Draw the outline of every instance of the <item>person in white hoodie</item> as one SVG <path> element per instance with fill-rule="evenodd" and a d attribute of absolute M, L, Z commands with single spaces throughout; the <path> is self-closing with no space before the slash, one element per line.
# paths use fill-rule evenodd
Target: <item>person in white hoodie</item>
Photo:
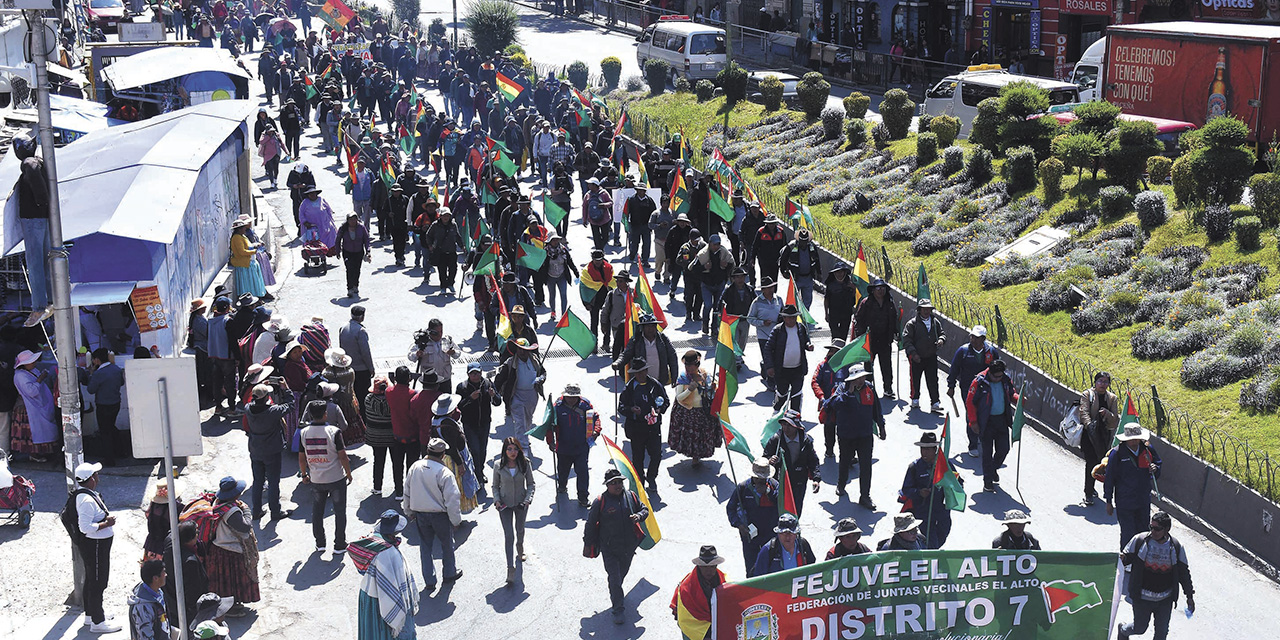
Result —
<path fill-rule="evenodd" d="M 406 475 L 402 507 L 409 519 L 414 521 L 420 536 L 420 549 L 424 586 L 429 590 L 434 589 L 436 582 L 433 555 L 435 543 L 438 539 L 442 549 L 442 568 L 445 582 L 454 582 L 462 576 L 462 571 L 456 568 L 454 549 L 453 531 L 461 522 L 461 495 L 456 477 L 442 462 L 448 446 L 441 438 L 432 438 L 427 445 L 427 457 L 416 462 L 410 467 Z"/>

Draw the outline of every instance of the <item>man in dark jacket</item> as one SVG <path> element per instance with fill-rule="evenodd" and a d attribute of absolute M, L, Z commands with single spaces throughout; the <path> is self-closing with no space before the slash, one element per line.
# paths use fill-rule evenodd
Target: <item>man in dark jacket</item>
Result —
<path fill-rule="evenodd" d="M 910 392 L 912 409 L 920 409 L 920 380 L 923 375 L 932 400 L 931 412 L 942 413 L 942 407 L 938 390 L 937 369 L 938 371 L 937 350 L 945 341 L 940 320 L 932 315 L 933 305 L 929 299 L 923 298 L 917 302 L 917 315 L 908 320 L 904 328 L 904 349 L 910 364 Z"/>
<path fill-rule="evenodd" d="M 1149 432 L 1136 423 L 1130 423 L 1115 437 L 1121 443 L 1112 449 L 1107 457 L 1103 496 L 1106 503 L 1107 514 L 1116 516 L 1120 526 L 1121 548 L 1125 547 L 1135 535 L 1147 530 L 1150 513 L 1150 495 L 1155 481 L 1160 477 L 1162 462 L 1158 454 L 1148 445 Z"/>
<path fill-rule="evenodd" d="M 748 246 L 747 255 L 757 261 L 759 265 L 759 274 L 761 278 L 767 276 L 777 279 L 779 272 L 779 262 L 782 251 L 786 245 L 786 235 L 780 224 L 780 220 L 775 216 L 771 214 L 764 219 L 764 224 L 756 232 Z"/>
<path fill-rule="evenodd" d="M 716 305 L 716 311 L 712 318 L 722 313 L 739 317 L 744 321 L 738 323 L 733 339 L 736 345 L 742 345 L 744 352 L 750 330 L 750 324 L 745 320 L 757 295 L 755 291 L 747 282 L 747 271 L 740 266 L 732 271 L 730 285 L 725 289 Z M 742 355 L 737 355 L 737 367 L 741 369 L 744 365 L 744 359 Z M 718 334 L 720 321 L 716 320 L 712 326 Z"/>
<path fill-rule="evenodd" d="M 833 267 L 825 280 L 824 307 L 826 323 L 830 326 L 833 338 L 848 339 L 855 337 L 849 334 L 855 303 L 858 293 L 856 288 L 850 276 L 850 267 L 841 261 Z"/>
<path fill-rule="evenodd" d="M 629 381 L 620 394 L 619 405 L 625 417 L 623 428 L 632 448 L 632 459 L 640 481 L 647 481 L 647 489 L 651 492 L 657 492 L 656 482 L 661 458 L 661 418 L 670 405 L 666 390 L 649 372 L 649 366 L 644 358 L 639 357 L 632 360 L 627 370 Z"/>
<path fill-rule="evenodd" d="M 1025 530 L 1031 519 L 1024 511 L 1018 509 L 1012 509 L 1005 512 L 1002 522 L 1006 530 L 992 541 L 992 548 L 1002 550 L 1040 550 L 1041 546 L 1038 540 Z"/>
<path fill-rule="evenodd" d="M 478 362 L 471 362 L 467 368 L 467 378 L 457 385 L 455 393 L 461 398 L 459 405 L 461 416 L 461 422 L 468 448 L 472 455 L 476 477 L 482 486 L 487 483 L 485 470 L 488 465 L 487 446 L 491 433 L 492 408 L 501 405 L 502 399 L 491 382 L 482 375 L 481 367 Z"/>
<path fill-rule="evenodd" d="M 648 509 L 635 493 L 624 488 L 622 474 L 616 469 L 609 469 L 605 474 L 606 490 L 591 505 L 584 531 L 584 554 L 588 557 L 602 556 L 607 576 L 614 624 L 623 624 L 625 607 L 622 583 L 628 573 L 641 537 L 637 524 L 649 516 Z"/>
<path fill-rule="evenodd" d="M 819 488 L 821 479 L 820 464 L 812 437 L 803 431 L 799 421 L 799 412 L 789 411 L 779 418 L 781 429 L 766 442 L 762 453 L 776 469 L 775 475 L 780 481 L 783 476 L 783 467 L 784 463 L 795 505 L 797 515 L 801 515 L 805 498 L 806 480 L 813 481 L 812 490 L 815 494 Z M 780 500 L 783 495 L 780 488 Z"/>
<path fill-rule="evenodd" d="M 762 546 L 752 569 L 749 573 L 750 577 L 761 576 L 815 563 L 816 558 L 807 540 L 800 536 L 798 518 L 790 514 L 782 514 L 778 519 L 774 529 L 775 536 Z"/>
<path fill-rule="evenodd" d="M 590 447 L 599 433 L 599 419 L 590 401 L 581 397 L 580 387 L 575 384 L 567 384 L 561 397 L 554 405 L 555 419 L 551 430 L 547 434 L 547 445 L 558 455 L 556 475 L 557 495 L 566 494 L 569 470 L 573 470 L 577 477 L 577 491 L 579 506 L 588 507 L 587 493 L 589 480 L 588 461 Z"/>
<path fill-rule="evenodd" d="M 770 524 L 776 523 L 778 510 L 779 482 L 771 477 L 772 471 L 768 458 L 760 458 L 753 461 L 751 477 L 737 485 L 726 504 L 726 512 L 731 526 L 738 530 L 742 544 L 743 554 L 746 569 L 749 574 L 754 565 L 760 549 L 769 539 Z"/>
<path fill-rule="evenodd" d="M 1155 629 L 1153 637 L 1157 640 L 1166 640 L 1172 611 L 1177 601 L 1180 587 L 1185 592 L 1188 617 L 1195 611 L 1194 589 L 1189 570 L 1189 564 L 1185 549 L 1170 533 L 1172 520 L 1168 513 L 1159 510 L 1151 517 L 1149 533 L 1140 533 L 1130 540 L 1123 550 L 1122 560 L 1130 571 L 1128 595 L 1133 608 L 1134 624 L 1118 624 L 1118 639 L 1126 640 L 1133 635 L 1145 633 L 1153 616 Z"/>
<path fill-rule="evenodd" d="M 285 420 L 293 410 L 292 394 L 288 390 L 282 378 L 268 379 L 269 384 L 258 384 L 251 389 L 252 401 L 246 406 L 245 417 L 248 434 L 248 446 L 253 480 L 251 492 L 254 519 L 260 518 L 266 513 L 263 503 L 264 486 L 272 520 L 279 520 L 287 517 L 292 512 L 281 508 L 279 487 L 282 465 L 282 456 L 287 445 L 284 428 Z M 259 375 L 264 379 L 271 374 L 273 368 L 267 365 Z M 282 401 L 278 403 L 273 402 L 273 397 Z"/>
<path fill-rule="evenodd" d="M 989 368 L 974 378 L 967 395 L 966 402 L 968 431 L 977 433 L 982 449 L 984 492 L 994 492 L 999 480 L 999 469 L 1003 464 L 1010 447 L 1010 428 L 1014 411 L 1018 400 L 1018 395 L 1011 380 L 1005 375 L 1006 365 L 1003 360 L 995 360 Z"/>
<path fill-rule="evenodd" d="M 921 549 L 940 549 L 945 542 L 952 527 L 951 511 L 945 505 L 942 492 L 935 490 L 933 476 L 939 443 L 937 433 L 927 432 L 914 444 L 920 448 L 920 457 L 909 464 L 899 495 L 899 501 L 904 503 L 904 511 L 909 511 L 918 525 L 923 527 Z M 899 533 L 895 518 L 895 534 Z"/>
<path fill-rule="evenodd" d="M 143 562 L 140 573 L 142 581 L 137 584 L 127 598 L 129 609 L 129 626 L 132 638 L 136 640 L 162 639 L 170 636 L 170 628 L 166 616 L 166 611 L 163 594 L 163 588 L 167 581 L 167 577 L 164 563 L 159 560 L 148 560 Z"/>
<path fill-rule="evenodd" d="M 898 336 L 899 320 L 898 310 L 889 292 L 888 284 L 882 279 L 877 277 L 872 280 L 868 288 L 870 294 L 859 302 L 855 313 L 852 337 L 870 333 L 872 361 L 867 366 L 872 366 L 875 360 L 879 359 L 883 397 L 892 400 L 896 398 L 893 389 L 893 344 Z"/>
<path fill-rule="evenodd" d="M 795 239 L 785 246 L 779 259 L 779 269 L 785 277 L 794 281 L 800 298 L 806 308 L 811 308 L 814 282 L 822 278 L 819 252 L 816 245 L 811 239 L 811 232 L 807 229 L 802 228 L 796 232 Z"/>
<path fill-rule="evenodd" d="M 185 606 L 188 624 L 193 621 L 200 596 L 208 591 L 208 579 L 203 560 L 198 555 L 197 524 L 193 521 L 181 522 L 177 528 L 181 555 L 182 577 L 184 590 L 185 602 L 180 601 L 177 594 L 175 559 L 173 552 L 171 534 L 166 535 L 162 557 L 165 568 L 169 575 L 174 576 L 174 580 L 167 580 L 163 588 L 167 617 L 173 623 L 178 622 L 178 606 Z"/>
<path fill-rule="evenodd" d="M 645 267 L 649 265 L 652 241 L 652 233 L 650 227 L 651 218 L 657 209 L 657 205 L 654 200 L 650 198 L 645 188 L 636 188 L 633 196 L 626 201 L 625 209 L 628 220 L 628 238 L 629 250 L 627 258 L 628 263 L 640 257 Z"/>
<path fill-rule="evenodd" d="M 642 358 L 655 363 L 656 368 L 650 373 L 663 386 L 673 386 L 678 376 L 678 367 L 676 353 L 668 337 L 658 330 L 659 323 L 653 315 L 645 314 L 640 317 L 640 332 L 628 342 L 621 355 L 613 364 L 614 369 L 621 370 L 625 364 L 637 358 Z M 656 354 L 656 361 L 652 355 Z"/>
<path fill-rule="evenodd" d="M 976 325 L 970 331 L 970 342 L 958 348 L 952 359 L 947 378 L 948 390 L 947 395 L 953 398 L 957 384 L 966 396 L 975 377 L 981 372 L 988 369 L 999 357 L 996 349 L 987 342 L 987 330 L 983 325 Z M 981 444 L 977 433 L 971 430 L 966 430 L 968 437 L 968 452 L 971 457 L 979 457 Z"/>
<path fill-rule="evenodd" d="M 766 347 L 765 359 L 766 375 L 775 381 L 776 389 L 776 397 L 773 407 L 775 412 L 789 402 L 792 411 L 799 412 L 802 404 L 804 378 L 807 371 L 807 352 L 814 348 L 809 336 L 807 327 L 797 321 L 799 314 L 795 305 L 784 305 L 780 314 L 782 322 L 774 327 Z"/>
<path fill-rule="evenodd" d="M 834 415 L 840 446 L 839 473 L 837 484 L 837 496 L 845 496 L 849 470 L 855 455 L 859 463 L 860 505 L 874 512 L 876 507 L 870 496 L 873 459 L 874 436 L 878 435 L 882 441 L 887 437 L 884 420 L 879 399 L 870 380 L 871 373 L 860 366 L 855 366 L 840 390 L 827 401 L 827 412 Z"/>

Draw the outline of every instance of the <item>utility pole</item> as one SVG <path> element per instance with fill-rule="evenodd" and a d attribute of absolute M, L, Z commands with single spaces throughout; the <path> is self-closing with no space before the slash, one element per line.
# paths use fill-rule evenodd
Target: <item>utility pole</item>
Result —
<path fill-rule="evenodd" d="M 457 0 L 452 0 L 453 20 L 453 52 L 456 56 L 458 49 L 458 23 Z"/>

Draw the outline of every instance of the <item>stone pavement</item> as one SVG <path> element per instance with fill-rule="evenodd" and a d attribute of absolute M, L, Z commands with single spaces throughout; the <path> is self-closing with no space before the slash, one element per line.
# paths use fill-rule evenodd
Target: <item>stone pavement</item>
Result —
<path fill-rule="evenodd" d="M 627 625 L 612 625 L 601 562 L 581 557 L 581 524 L 587 512 L 570 499 L 555 500 L 551 453 L 537 441 L 532 447 L 539 485 L 528 515 L 527 552 L 516 587 L 505 587 L 501 527 L 489 503 L 467 516 L 458 533 L 458 566 L 466 572 L 461 581 L 424 594 L 416 622 L 423 637 L 462 638 L 482 634 L 493 638 L 636 638 L 647 633 L 672 638 L 677 632 L 667 607 L 673 590 L 702 544 L 714 544 L 728 561 L 723 567 L 731 580 L 745 576 L 737 533 L 727 525 L 723 509 L 736 476 L 745 479 L 750 462 L 734 455 L 731 470 L 724 449 L 699 467 L 666 450 L 653 507 L 664 538 L 654 549 L 638 553 L 627 581 Z M 293 475 L 297 462 L 286 461 L 281 493 L 300 508 L 288 521 L 260 523 L 262 600 L 249 617 L 230 621 L 236 638 L 354 638 L 358 575 L 347 561 L 314 552 L 309 526 L 309 492 Z M 1001 529 L 996 516 L 1023 503 L 1034 519 L 1030 528 L 1048 550 L 1114 549 L 1119 530 L 1101 507 L 1078 507 L 1081 461 L 1035 430 L 1025 432 L 1020 504 L 1014 486 L 1016 451 L 999 494 L 982 494 L 974 458 L 954 456 L 971 495 L 967 511 L 957 514 L 947 549 L 986 548 Z M 0 527 L 0 638 L 66 638 L 88 636 L 61 602 L 70 589 L 69 548 L 54 515 L 63 502 L 59 474 L 18 468 L 37 482 L 36 517 L 29 532 Z M 377 242 L 360 284 L 374 356 L 382 373 L 403 360 L 414 331 L 436 316 L 462 345 L 464 360 L 481 358 L 484 339 L 475 337 L 472 300 L 441 295 L 436 286 L 421 286 L 421 271 L 394 267 L 389 244 Z M 1173 622 L 1173 637 L 1253 638 L 1273 636 L 1280 589 L 1195 533 L 1175 524 L 1175 534 L 1187 546 L 1201 610 L 1189 621 L 1180 616 Z M 834 494 L 835 460 L 824 460 L 821 491 L 809 497 L 800 523 L 818 555 L 831 546 L 830 528 L 837 518 L 855 516 L 871 544 L 889 536 L 896 493 L 922 431 L 938 431 L 942 418 L 915 411 L 902 401 L 886 403 L 889 439 L 877 444 L 872 496 L 881 508 L 874 514 Z M 278 256 L 277 310 L 297 326 L 315 315 L 323 316 L 334 336 L 356 300 L 346 299 L 342 268 L 322 276 L 303 274 L 296 242 L 290 242 L 287 255 Z M 151 496 L 147 477 L 112 474 L 103 480 L 108 505 L 120 516 L 107 604 L 117 618 L 125 614 L 124 595 L 135 583 L 145 525 L 139 506 Z M 250 477 L 243 435 L 232 422 L 211 418 L 204 423 L 206 454 L 191 460 L 180 481 L 186 495 L 214 486 L 221 476 Z M 612 436 L 612 381 L 606 357 L 549 359 L 548 391 L 576 382 L 606 418 L 605 431 Z M 349 490 L 348 540 L 367 532 L 381 511 L 396 506 L 389 497 L 370 497 L 370 449 L 353 450 L 355 483 Z M 771 398 L 756 375 L 758 356 L 753 340 L 732 420 L 756 450 Z M 351 209 L 339 168 L 331 157 L 315 155 L 319 137 L 314 126 L 304 137 L 304 156 L 340 220 Z M 668 332 L 681 353 L 690 346 L 711 355 L 712 344 L 691 326 L 679 326 L 684 307 L 678 303 L 667 309 L 675 320 Z M 295 236 L 286 191 L 265 190 L 280 230 Z M 570 243 L 577 264 L 585 262 L 590 244 L 585 230 L 571 224 Z M 598 492 L 608 461 L 602 446 L 591 453 L 591 492 Z M 812 397 L 807 397 L 802 415 L 820 447 L 822 438 Z M 420 580 L 416 533 L 411 526 L 403 550 Z M 611 248 L 607 256 L 621 269 L 621 252 Z M 549 325 L 539 331 L 544 347 L 551 336 Z M 495 418 L 495 439 L 503 435 L 500 415 Z M 571 293 L 572 308 L 584 317 L 580 302 Z M 256 160 L 253 167 L 260 186 L 266 187 Z M 811 358 L 821 357 L 824 331 Z M 439 107 L 438 92 L 429 91 L 431 102 Z M 654 285 L 664 304 L 666 287 Z"/>

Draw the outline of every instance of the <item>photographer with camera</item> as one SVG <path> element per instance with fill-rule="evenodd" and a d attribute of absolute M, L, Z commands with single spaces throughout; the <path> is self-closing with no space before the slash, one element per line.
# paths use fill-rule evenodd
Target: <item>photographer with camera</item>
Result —
<path fill-rule="evenodd" d="M 253 479 L 251 491 L 253 514 L 256 520 L 265 514 L 262 501 L 264 485 L 272 521 L 287 518 L 293 510 L 282 509 L 280 502 L 280 480 L 283 455 L 287 447 L 285 421 L 293 411 L 293 393 L 289 390 L 283 377 L 271 375 L 273 368 L 267 365 L 262 373 L 267 377 L 265 383 L 255 385 L 250 392 L 251 398 L 245 413 L 245 418 L 248 435 L 248 447 Z"/>
<path fill-rule="evenodd" d="M 410 362 L 416 363 L 416 374 L 420 377 L 424 371 L 433 370 L 441 377 L 442 388 L 449 389 L 454 388 L 451 382 L 452 358 L 457 357 L 459 353 L 452 338 L 443 334 L 443 325 L 441 320 L 434 318 L 428 321 L 427 329 L 414 332 L 414 344 L 409 350 L 407 357 Z"/>

